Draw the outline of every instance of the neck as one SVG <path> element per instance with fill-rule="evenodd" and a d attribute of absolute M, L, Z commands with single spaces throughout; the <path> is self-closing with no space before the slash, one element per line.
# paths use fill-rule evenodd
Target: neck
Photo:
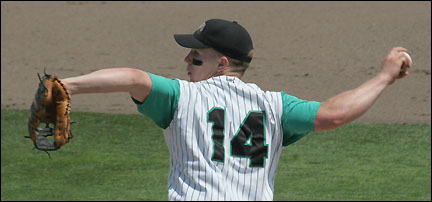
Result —
<path fill-rule="evenodd" d="M 240 79 L 242 78 L 243 74 L 243 72 L 234 72 L 229 70 L 231 69 L 227 68 L 222 72 L 221 71 L 221 75 L 232 76 L 232 77 L 236 77 Z"/>
<path fill-rule="evenodd" d="M 226 76 L 230 76 L 239 78 L 241 80 L 244 73 L 245 72 L 236 72 L 230 71 L 230 69 L 229 68 L 225 68 L 223 71 L 214 73 L 214 74 L 209 77 L 210 78 L 224 75 Z"/>

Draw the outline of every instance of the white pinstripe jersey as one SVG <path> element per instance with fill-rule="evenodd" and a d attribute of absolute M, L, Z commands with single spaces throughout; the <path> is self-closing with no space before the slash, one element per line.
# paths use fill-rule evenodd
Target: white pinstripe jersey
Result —
<path fill-rule="evenodd" d="M 167 79 L 156 75 L 150 74 L 153 84 L 151 93 L 143 104 L 134 100 L 138 107 L 138 111 L 154 120 L 164 131 L 164 135 L 170 154 L 170 171 L 168 179 L 168 200 L 273 200 L 274 182 L 279 158 L 283 147 L 296 141 L 313 130 L 313 122 L 320 103 L 304 101 L 280 92 L 265 92 L 254 84 L 248 84 L 235 77 L 223 76 L 215 77 L 199 82 L 190 82 L 179 80 Z"/>
<path fill-rule="evenodd" d="M 178 107 L 171 125 L 163 132 L 171 154 L 171 170 L 169 176 L 169 200 L 273 200 L 274 179 L 279 158 L 282 148 L 282 130 L 281 126 L 282 106 L 281 94 L 274 92 L 264 92 L 253 84 L 246 84 L 234 77 L 220 76 L 201 82 L 191 83 L 193 82 L 180 81 L 180 95 Z M 240 147 L 245 151 L 232 154 L 235 146 Z M 233 144 L 237 134 L 238 144 Z M 254 157 L 258 163 L 251 164 Z M 215 130 L 219 132 L 219 136 L 215 135 Z M 239 135 L 244 136 L 242 141 Z M 251 151 L 254 146 L 257 150 Z"/>

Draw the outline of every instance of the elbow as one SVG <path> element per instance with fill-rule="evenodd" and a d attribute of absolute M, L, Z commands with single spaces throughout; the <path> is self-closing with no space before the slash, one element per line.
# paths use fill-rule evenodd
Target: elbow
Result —
<path fill-rule="evenodd" d="M 150 92 L 152 87 L 152 83 L 149 74 L 144 71 L 136 69 L 128 68 L 126 70 L 130 76 L 130 77 L 127 78 L 130 79 L 130 86 L 128 87 L 128 91 L 131 96 L 135 99 L 141 102 L 143 102 Z"/>
<path fill-rule="evenodd" d="M 121 68 L 124 78 L 124 79 L 127 84 L 127 91 L 129 92 L 140 87 L 144 85 L 143 83 L 145 82 L 148 76 L 149 75 L 145 72 L 141 70 L 132 68 Z"/>
<path fill-rule="evenodd" d="M 351 121 L 346 118 L 348 113 L 348 112 L 341 110 L 329 110 L 325 108 L 320 108 L 317 113 L 315 120 L 314 127 L 315 127 L 315 131 L 324 130 L 330 130 L 335 129 Z"/>
<path fill-rule="evenodd" d="M 332 121 L 332 126 L 335 128 L 337 128 L 349 122 L 350 120 L 346 117 L 349 117 L 349 111 L 347 110 L 337 110 L 339 111 L 334 111 L 330 117 L 331 123 Z"/>
<path fill-rule="evenodd" d="M 131 87 L 137 86 L 141 80 L 140 76 L 142 71 L 137 69 L 133 69 L 131 68 L 126 71 L 128 71 L 130 75 Z"/>
<path fill-rule="evenodd" d="M 329 129 L 335 129 L 349 122 L 349 121 L 345 119 L 346 116 L 342 113 L 340 114 L 335 114 L 333 118 L 331 120 L 331 128 Z"/>
<path fill-rule="evenodd" d="M 140 79 L 138 78 L 141 76 L 139 76 L 142 71 L 137 69 L 131 68 L 121 68 L 122 72 L 124 72 L 125 78 L 123 79 L 128 80 L 128 82 L 129 86 L 133 86 L 137 85 Z"/>

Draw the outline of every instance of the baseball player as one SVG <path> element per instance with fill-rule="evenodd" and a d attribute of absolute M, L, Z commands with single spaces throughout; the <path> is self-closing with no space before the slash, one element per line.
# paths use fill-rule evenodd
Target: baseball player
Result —
<path fill-rule="evenodd" d="M 253 46 L 251 38 L 246 29 L 236 22 L 219 19 L 211 19 L 206 21 L 192 34 L 173 35 L 178 45 L 191 49 L 184 60 L 187 65 L 187 72 L 191 81 L 167 78 L 132 68 L 118 68 L 98 70 L 89 74 L 62 80 L 70 95 L 86 93 L 128 92 L 140 113 L 149 117 L 160 127 L 164 129 L 164 134 L 170 154 L 170 171 L 168 179 L 168 200 L 273 200 L 274 182 L 280 155 L 284 147 L 297 141 L 312 131 L 333 129 L 356 119 L 366 112 L 387 86 L 409 74 L 405 71 L 400 72 L 403 64 L 410 66 L 408 56 L 402 53 L 408 51 L 401 47 L 393 48 L 385 59 L 380 73 L 357 88 L 341 93 L 324 102 L 306 101 L 282 92 L 263 91 L 256 84 L 244 83 L 241 79 L 253 58 Z"/>

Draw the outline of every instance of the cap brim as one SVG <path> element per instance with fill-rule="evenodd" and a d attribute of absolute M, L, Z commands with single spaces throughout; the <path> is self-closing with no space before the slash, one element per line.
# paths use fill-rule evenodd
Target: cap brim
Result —
<path fill-rule="evenodd" d="M 196 38 L 195 38 L 193 34 L 174 34 L 174 37 L 176 41 L 180 46 L 188 48 L 207 48 L 210 47 L 204 44 Z"/>

